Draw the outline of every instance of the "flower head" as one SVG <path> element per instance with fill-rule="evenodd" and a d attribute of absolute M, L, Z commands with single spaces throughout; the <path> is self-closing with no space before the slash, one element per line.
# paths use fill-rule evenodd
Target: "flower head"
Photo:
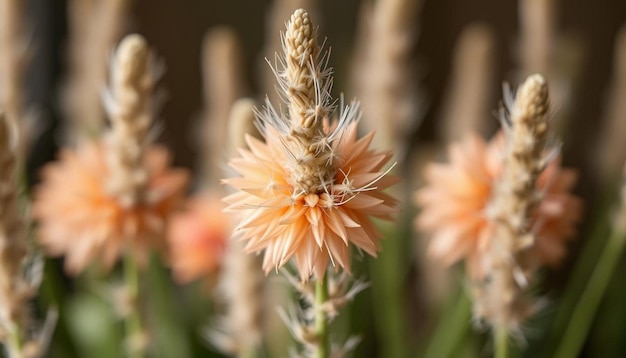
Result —
<path fill-rule="evenodd" d="M 44 169 L 42 185 L 37 189 L 34 213 L 40 224 L 40 241 L 50 255 L 66 255 L 66 270 L 77 275 L 92 261 L 100 262 L 106 268 L 111 266 L 124 250 L 143 262 L 151 249 L 162 249 L 165 245 L 164 233 L 167 217 L 182 199 L 188 176 L 185 170 L 169 169 L 170 156 L 167 150 L 151 144 L 149 133 L 152 122 L 152 91 L 156 78 L 153 58 L 146 40 L 140 35 L 132 34 L 125 37 L 117 48 L 112 62 L 110 86 L 105 93 L 104 98 L 111 126 L 100 141 L 84 143 L 75 150 L 66 150 L 62 152 L 60 161 L 49 165 Z"/>
<path fill-rule="evenodd" d="M 181 202 L 187 180 L 187 173 L 182 170 L 168 168 L 170 158 L 167 150 L 157 146 L 150 146 L 145 153 L 144 164 L 148 177 L 144 199 L 140 205 L 128 206 L 115 195 L 111 194 L 108 184 L 110 170 L 106 163 L 106 146 L 101 143 L 86 143 L 73 150 L 63 150 L 59 161 L 44 168 L 41 186 L 37 190 L 33 209 L 35 217 L 39 220 L 39 240 L 47 252 L 54 256 L 66 255 L 65 267 L 70 273 L 77 274 L 92 262 L 98 262 L 106 268 L 111 266 L 126 248 L 130 249 L 141 259 L 145 259 L 150 249 L 162 249 L 165 243 L 162 232 L 165 228 L 167 215 Z"/>
<path fill-rule="evenodd" d="M 215 272 L 221 266 L 231 231 L 230 218 L 223 211 L 223 204 L 219 198 L 211 194 L 204 194 L 197 197 L 191 198 L 188 202 L 186 210 L 173 216 L 169 227 L 168 236 L 171 264 L 176 279 L 180 282 L 187 282 Z"/>
<path fill-rule="evenodd" d="M 482 278 L 489 270 L 490 262 L 486 253 L 493 235 L 493 225 L 488 218 L 488 204 L 493 192 L 495 183 L 502 173 L 501 157 L 505 145 L 503 135 L 498 135 L 488 143 L 474 134 L 470 134 L 459 143 L 452 144 L 449 149 L 450 164 L 429 164 L 425 170 L 426 186 L 416 193 L 416 202 L 421 206 L 422 211 L 416 221 L 418 228 L 432 234 L 429 250 L 431 255 L 450 265 L 462 259 L 466 260 L 469 276 L 475 279 Z M 576 181 L 575 170 L 560 168 L 559 158 L 552 160 L 538 178 L 536 188 L 545 195 L 532 214 L 532 222 L 528 225 L 537 236 L 533 246 L 528 255 L 541 264 L 557 265 L 565 254 L 567 240 L 575 234 L 575 226 L 581 215 L 581 201 L 570 193 Z"/>
<path fill-rule="evenodd" d="M 380 249 L 379 240 L 381 236 L 372 223 L 370 217 L 390 219 L 397 201 L 382 191 L 397 179 L 386 175 L 390 169 L 383 169 L 391 157 L 390 153 L 369 148 L 373 133 L 357 140 L 358 104 L 340 108 L 339 120 L 329 125 L 334 102 L 330 96 L 332 84 L 331 69 L 326 68 L 327 56 L 317 44 L 316 33 L 305 10 L 299 9 L 292 16 L 283 40 L 285 56 L 279 59 L 279 68 L 275 70 L 282 96 L 288 108 L 288 114 L 279 113 L 269 102 L 264 112 L 259 113 L 259 122 L 265 143 L 248 136 L 247 141 L 250 150 L 240 150 L 241 157 L 231 160 L 231 166 L 242 176 L 224 181 L 240 191 L 225 198 L 230 209 L 242 212 L 244 217 L 238 228 L 238 235 L 246 242 L 246 250 L 250 252 L 264 251 L 263 267 L 266 272 L 282 266 L 294 257 L 301 279 L 306 282 L 313 273 L 320 279 L 324 275 L 330 262 L 350 271 L 350 243 L 374 257 Z"/>

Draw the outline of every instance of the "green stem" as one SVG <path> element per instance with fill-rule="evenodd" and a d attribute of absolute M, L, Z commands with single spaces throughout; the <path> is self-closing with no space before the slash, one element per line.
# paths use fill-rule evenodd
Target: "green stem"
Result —
<path fill-rule="evenodd" d="M 457 298 L 448 302 L 443 313 L 443 317 L 441 318 L 433 335 L 429 341 L 429 344 L 424 357 L 429 358 L 445 358 L 454 357 L 456 352 L 467 334 L 470 327 L 471 313 L 471 302 L 465 293 L 461 289 L 460 292 L 456 294 Z"/>
<path fill-rule="evenodd" d="M 315 290 L 315 332 L 318 339 L 318 343 L 317 358 L 326 358 L 330 357 L 329 344 L 328 319 L 327 314 L 323 307 L 323 306 L 328 299 L 328 273 L 322 279 L 316 281 Z"/>
<path fill-rule="evenodd" d="M 141 287 L 146 292 L 150 292 L 150 301 L 148 307 L 149 311 L 144 311 L 143 314 L 148 314 L 148 317 L 153 317 L 151 321 L 150 332 L 152 344 L 150 348 L 156 352 L 159 352 L 158 356 L 163 357 L 190 358 L 193 356 L 192 347 L 189 338 L 194 336 L 188 332 L 185 318 L 181 309 L 185 307 L 177 306 L 173 294 L 175 290 L 169 274 L 161 264 L 160 259 L 155 255 L 151 255 L 149 271 L 144 277 L 148 276 L 145 282 L 149 285 Z M 250 356 L 239 356 L 239 358 L 253 358 Z"/>
<path fill-rule="evenodd" d="M 254 348 L 252 347 L 244 347 L 238 355 L 238 358 L 256 358 L 256 352 Z"/>
<path fill-rule="evenodd" d="M 494 337 L 494 358 L 507 358 L 509 354 L 508 339 L 508 333 L 506 329 L 500 328 L 495 328 Z"/>
<path fill-rule="evenodd" d="M 569 323 L 563 336 L 555 357 L 562 358 L 577 357 L 588 333 L 602 298 L 606 290 L 624 249 L 624 243 L 626 240 L 626 233 L 618 230 L 614 230 L 609 238 L 590 278 L 574 309 Z"/>
<path fill-rule="evenodd" d="M 126 289 L 131 303 L 130 311 L 125 318 L 126 342 L 128 345 L 128 353 L 130 358 L 143 358 L 143 348 L 134 344 L 138 341 L 142 339 L 143 333 L 141 318 L 139 310 L 139 269 L 136 261 L 131 253 L 126 253 L 124 260 L 124 276 Z"/>
<path fill-rule="evenodd" d="M 11 324 L 11 327 L 7 331 L 7 336 L 6 347 L 9 358 L 23 358 L 22 343 L 22 339 L 19 326 L 15 324 Z"/>
<path fill-rule="evenodd" d="M 411 222 L 409 218 L 411 211 L 407 206 L 406 213 L 400 221 L 401 225 L 394 225 L 387 223 L 380 223 L 379 227 L 384 235 L 390 239 L 382 241 L 384 255 L 380 255 L 376 261 L 369 261 L 372 281 L 371 289 L 373 301 L 377 308 L 374 312 L 376 326 L 380 328 L 380 338 L 377 348 L 383 357 L 405 357 L 412 356 L 411 350 L 416 347 L 409 348 L 406 334 L 408 330 L 406 307 L 408 307 L 404 293 L 406 289 L 404 285 L 408 274 L 411 250 L 408 244 L 409 240 L 400 240 L 404 237 L 410 237 L 410 226 L 404 225 Z"/>

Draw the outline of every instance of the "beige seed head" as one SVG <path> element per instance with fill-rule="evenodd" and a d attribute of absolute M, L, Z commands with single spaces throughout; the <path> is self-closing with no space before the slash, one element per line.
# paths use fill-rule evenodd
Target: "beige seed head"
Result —
<path fill-rule="evenodd" d="M 332 149 L 323 130 L 323 122 L 328 118 L 331 107 L 330 91 L 332 84 L 331 71 L 325 67 L 326 55 L 320 56 L 320 48 L 317 41 L 317 34 L 307 12 L 299 8 L 292 15 L 283 38 L 283 56 L 280 63 L 284 68 L 274 69 L 282 92 L 281 94 L 289 109 L 289 121 L 284 140 L 286 148 L 291 154 L 290 168 L 292 183 L 298 194 L 325 193 L 325 185 L 330 182 L 335 173 L 332 163 Z M 270 122 L 278 122 L 272 116 L 268 116 Z M 276 127 L 283 127 L 281 122 Z"/>
<path fill-rule="evenodd" d="M 399 159 L 407 149 L 407 134 L 413 132 L 417 119 L 421 116 L 422 98 L 420 98 L 416 84 L 413 54 L 417 31 L 415 31 L 420 25 L 419 15 L 423 0 L 378 0 L 362 2 L 363 7 L 359 15 L 355 58 L 352 64 L 352 85 L 357 96 L 363 103 L 363 118 L 362 125 L 366 132 L 375 131 L 377 134 L 372 143 L 382 147 L 396 147 L 395 154 Z"/>
<path fill-rule="evenodd" d="M 17 132 L 12 128 L 15 124 L 9 121 L 5 114 L 0 111 L 0 342 L 4 343 L 8 356 L 23 356 L 23 349 L 22 344 L 12 344 L 16 338 L 24 339 L 25 343 L 29 343 L 32 337 L 25 335 L 28 331 L 29 318 L 28 304 L 35 292 L 30 282 L 25 279 L 23 267 L 28 251 L 25 222 L 19 211 L 17 192 L 17 162 L 18 145 L 16 136 Z"/>
<path fill-rule="evenodd" d="M 494 225 L 493 239 L 489 248 L 489 260 L 491 264 L 491 271 L 486 280 L 480 283 L 474 288 L 475 304 L 474 314 L 485 321 L 497 331 L 507 333 L 520 333 L 520 328 L 529 315 L 533 313 L 535 304 L 528 298 L 527 288 L 535 268 L 523 255 L 534 243 L 535 238 L 527 224 L 530 220 L 530 214 L 542 198 L 535 188 L 535 182 L 545 166 L 545 159 L 542 154 L 546 147 L 547 122 L 546 117 L 549 101 L 547 83 L 541 75 L 531 75 L 519 88 L 513 103 L 509 97 L 509 116 L 502 119 L 504 124 L 510 126 L 506 139 L 506 147 L 503 159 L 503 175 L 497 183 L 487 212 Z"/>
<path fill-rule="evenodd" d="M 516 95 L 515 112 L 511 119 L 514 122 L 532 121 L 534 122 L 541 121 L 543 116 L 547 111 L 549 103 L 548 96 L 548 88 L 547 83 L 544 77 L 538 74 L 534 74 L 527 78 L 525 82 L 520 87 Z"/>
<path fill-rule="evenodd" d="M 115 81 L 120 81 L 120 84 L 130 84 L 135 83 L 140 86 L 142 78 L 145 75 L 148 64 L 149 49 L 146 41 L 141 35 L 135 34 L 131 34 L 124 38 L 118 47 L 116 59 L 116 69 L 117 69 Z"/>
<path fill-rule="evenodd" d="M 24 33 L 24 16 L 25 5 L 23 1 L 9 0 L 0 0 L 0 47 L 2 51 L 0 58 L 0 104 L 5 112 L 6 120 L 16 126 L 18 125 L 23 126 L 20 122 L 23 115 L 24 96 L 22 82 L 25 66 L 27 63 L 27 52 L 28 48 Z"/>
<path fill-rule="evenodd" d="M 317 35 L 310 20 L 309 15 L 304 9 L 299 9 L 294 12 L 287 26 L 287 30 L 284 37 L 284 51 L 286 66 L 285 76 L 289 84 L 288 93 L 290 114 L 295 130 L 305 130 L 310 129 L 320 131 L 323 117 L 326 113 L 316 113 L 316 94 L 314 81 L 318 78 L 316 62 L 320 51 L 317 41 Z"/>
<path fill-rule="evenodd" d="M 125 37 L 117 48 L 111 69 L 111 82 L 107 107 L 111 124 L 111 131 L 108 138 L 111 151 L 109 157 L 109 164 L 111 168 L 111 178 L 109 184 L 109 189 L 111 193 L 119 198 L 124 205 L 133 206 L 143 199 L 143 193 L 147 184 L 148 175 L 142 165 L 144 151 L 148 143 L 148 132 L 152 123 L 152 93 L 155 81 L 149 47 L 145 39 L 141 35 L 133 34 Z"/>

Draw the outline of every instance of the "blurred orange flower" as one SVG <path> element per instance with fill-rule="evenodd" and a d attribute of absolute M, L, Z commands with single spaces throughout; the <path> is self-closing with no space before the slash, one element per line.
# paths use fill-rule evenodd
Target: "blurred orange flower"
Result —
<path fill-rule="evenodd" d="M 177 214 L 172 217 L 168 232 L 168 236 L 171 264 L 175 278 L 178 282 L 185 283 L 212 273 L 221 266 L 231 232 L 230 218 L 223 212 L 223 203 L 218 196 L 207 193 L 189 200 L 186 211 Z"/>
<path fill-rule="evenodd" d="M 498 135 L 488 143 L 475 134 L 470 134 L 459 143 L 452 144 L 449 149 L 450 164 L 431 163 L 425 169 L 426 186 L 416 192 L 416 203 L 421 206 L 421 212 L 416 220 L 417 227 L 432 234 L 429 254 L 449 265 L 465 258 L 469 276 L 473 278 L 482 278 L 489 269 L 488 255 L 485 255 L 492 236 L 492 226 L 487 216 L 487 207 L 494 185 L 502 170 L 500 157 L 504 147 L 504 139 L 502 135 Z M 529 258 L 540 264 L 554 265 L 559 263 L 566 251 L 566 241 L 576 234 L 576 224 L 581 216 L 582 204 L 579 198 L 573 196 L 570 192 L 576 181 L 576 174 L 574 170 L 560 168 L 560 157 L 551 161 L 539 177 L 536 184 L 537 189 L 544 194 L 543 199 L 534 211 L 529 227 L 536 235 L 534 246 L 530 249 Z"/>
<path fill-rule="evenodd" d="M 97 262 L 108 268 L 112 266 L 123 251 L 127 249 L 132 251 L 140 261 L 144 261 L 151 249 L 162 249 L 166 246 L 164 236 L 167 217 L 173 209 L 177 207 L 182 199 L 188 178 L 187 172 L 181 169 L 169 169 L 170 156 L 166 149 L 158 146 L 151 146 L 146 150 L 144 162 L 149 177 L 147 190 L 141 203 L 132 207 L 124 207 L 117 198 L 107 192 L 107 183 L 109 172 L 106 162 L 106 147 L 101 143 L 85 143 L 74 150 L 62 150 L 59 161 L 45 166 L 42 175 L 42 182 L 36 191 L 33 209 L 35 217 L 39 222 L 39 241 L 49 255 L 56 256 L 66 255 L 65 267 L 70 274 L 79 274 L 90 262 Z"/>
<path fill-rule="evenodd" d="M 297 189 L 292 153 L 285 143 L 292 139 L 268 125 L 265 129 L 266 144 L 248 135 L 247 140 L 250 150 L 240 150 L 241 158 L 232 159 L 231 166 L 243 176 L 224 180 L 240 191 L 225 198 L 231 209 L 242 212 L 243 219 L 238 228 L 241 239 L 247 241 L 246 252 L 264 251 L 263 267 L 266 273 L 282 266 L 293 256 L 302 280 L 306 282 L 313 273 L 319 280 L 323 277 L 330 261 L 350 272 L 350 243 L 374 257 L 380 249 L 380 234 L 371 221 L 370 216 L 391 220 L 395 210 L 396 200 L 382 191 L 397 181 L 397 177 L 389 176 L 383 168 L 392 156 L 387 152 L 378 152 L 369 148 L 374 133 L 357 140 L 357 121 L 351 119 L 332 129 L 325 126 L 325 134 L 338 139 L 327 144 L 332 150 L 333 155 L 326 170 L 332 170 L 331 182 L 324 182 L 318 192 L 306 193 Z M 315 179 L 322 174 L 314 173 Z"/>

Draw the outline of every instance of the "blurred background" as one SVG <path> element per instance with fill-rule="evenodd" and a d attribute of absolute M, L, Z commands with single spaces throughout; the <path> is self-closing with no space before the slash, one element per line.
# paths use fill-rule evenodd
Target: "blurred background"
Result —
<path fill-rule="evenodd" d="M 160 86 L 168 92 L 161 113 L 166 130 L 161 139 L 175 149 L 177 163 L 191 167 L 195 164 L 196 152 L 187 144 L 194 119 L 198 118 L 202 105 L 201 44 L 206 32 L 218 26 L 228 26 L 234 30 L 240 41 L 246 94 L 260 99 L 264 97 L 262 80 L 269 70 L 263 58 L 273 58 L 273 53 L 264 53 L 265 42 L 271 35 L 266 33 L 271 1 L 182 1 L 175 3 L 165 0 L 143 1 L 131 1 L 125 32 L 135 31 L 144 34 L 168 67 Z M 517 3 L 482 0 L 468 2 L 423 0 L 415 7 L 415 42 L 411 52 L 411 60 L 417 72 L 416 80 L 425 100 L 423 118 L 414 135 L 416 144 L 421 137 L 429 140 L 436 136 L 437 123 L 445 105 L 444 98 L 452 80 L 455 50 L 465 29 L 481 24 L 487 30 L 493 47 L 488 85 L 491 90 L 491 109 L 497 109 L 500 88 L 503 82 L 517 83 L 524 74 L 520 57 L 520 16 Z M 564 142 L 566 163 L 579 167 L 598 160 L 593 150 L 599 140 L 607 110 L 607 95 L 615 75 L 616 39 L 626 17 L 626 4 L 619 0 L 590 1 L 576 0 L 572 1 L 553 1 L 553 32 L 558 41 L 552 41 L 554 66 L 571 72 L 567 82 L 571 98 L 567 108 L 555 109 L 568 112 L 563 131 L 569 136 Z M 59 120 L 59 91 L 68 67 L 68 1 L 45 1 L 28 0 L 27 5 L 34 45 L 28 79 L 29 101 L 42 108 L 47 126 L 54 126 Z M 341 2 L 315 1 L 315 19 L 333 52 L 331 62 L 336 71 L 335 90 L 352 97 L 345 80 L 349 75 L 361 1 L 347 0 Z M 593 174 L 583 171 L 582 182 L 593 179 Z M 497 120 L 487 120 L 493 130 L 497 125 Z"/>
<path fill-rule="evenodd" d="M 579 181 L 575 192 L 585 200 L 585 215 L 566 261 L 559 269 L 546 271 L 540 293 L 548 299 L 548 308 L 529 327 L 526 357 L 549 356 L 545 339 L 555 317 L 560 295 L 584 253 L 583 272 L 589 272 L 600 250 L 617 193 L 626 152 L 626 40 L 626 0 L 590 0 L 546 1 L 551 7 L 546 17 L 525 15 L 523 1 L 476 0 L 472 1 L 418 0 L 406 8 L 406 38 L 398 45 L 406 50 L 399 61 L 408 71 L 405 78 L 416 91 L 404 136 L 391 139 L 402 143 L 401 168 L 407 191 L 420 187 L 420 166 L 427 160 L 444 160 L 446 143 L 459 139 L 463 128 L 473 128 L 489 137 L 499 126 L 496 116 L 504 81 L 516 86 L 525 76 L 537 71 L 544 73 L 552 86 L 554 127 L 562 141 L 563 164 L 579 169 Z M 266 84 L 271 73 L 265 58 L 272 60 L 276 42 L 290 11 L 279 21 L 273 17 L 273 7 L 287 1 L 131 0 L 122 14 L 114 43 L 127 32 L 143 33 L 167 69 L 158 86 L 166 92 L 159 115 L 161 128 L 158 141 L 173 149 L 176 164 L 200 172 L 203 147 L 196 134 L 205 110 L 211 110 L 204 93 L 203 44 L 209 31 L 224 27 L 232 29 L 239 43 L 239 84 L 237 96 L 248 96 L 259 101 L 274 90 Z M 338 325 L 363 336 L 354 357 L 389 357 L 422 356 L 462 304 L 463 274 L 455 269 L 444 275 L 424 258 L 425 238 L 413 233 L 411 219 L 416 211 L 408 202 L 403 211 L 399 234 L 376 262 L 361 261 L 356 272 L 370 278 L 373 286 L 360 295 Z M 28 162 L 30 184 L 37 183 L 37 172 L 43 164 L 55 158 L 58 148 L 70 140 L 66 128 L 68 120 L 63 108 L 68 94 L 63 90 L 72 73 L 72 41 L 90 42 L 90 37 L 77 40 L 78 21 L 74 9 L 79 1 L 29 0 L 24 5 L 30 52 L 24 87 L 26 105 L 36 111 L 35 129 Z M 358 67 L 364 63 L 363 53 L 368 41 L 393 43 L 393 39 L 366 35 L 380 9 L 367 10 L 369 2 L 353 0 L 293 1 L 289 6 L 305 3 L 332 53 L 330 63 L 336 71 L 334 92 L 350 98 L 359 95 Z M 584 349 L 584 356 L 626 357 L 626 303 L 626 290 L 618 273 L 609 288 Z M 178 339 L 167 351 L 170 357 L 220 355 L 200 339 L 198 311 L 207 317 L 213 307 L 198 298 L 191 306 L 180 307 L 191 298 L 169 282 L 156 280 L 149 283 L 174 292 L 163 305 L 172 309 L 179 327 L 185 327 L 185 339 L 174 333 L 167 337 Z M 52 342 L 50 357 L 109 356 L 109 351 L 96 352 L 94 346 L 82 344 L 73 333 L 79 323 L 61 320 Z M 76 282 L 63 275 L 59 260 L 51 260 L 48 269 L 55 278 L 57 287 L 41 296 L 44 302 L 84 304 L 94 313 L 89 301 L 72 301 Z M 457 328 L 454 356 L 490 356 L 486 337 L 468 328 Z M 481 102 L 473 107 L 461 107 L 464 97 Z M 390 280 L 380 279 L 377 269 L 396 276 Z M 626 271 L 626 261 L 622 260 L 618 272 Z M 95 313 L 84 320 L 99 320 Z M 371 121 L 386 122 L 384 115 Z M 396 265 L 390 269 L 369 266 Z M 538 50 L 538 56 L 525 55 Z"/>

